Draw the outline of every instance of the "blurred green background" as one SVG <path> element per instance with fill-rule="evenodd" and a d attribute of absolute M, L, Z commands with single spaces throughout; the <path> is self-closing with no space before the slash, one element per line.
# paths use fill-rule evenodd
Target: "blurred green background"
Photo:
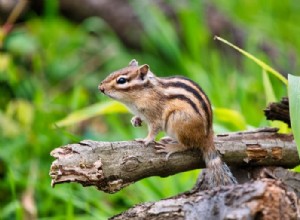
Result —
<path fill-rule="evenodd" d="M 136 45 L 126 42 L 110 24 L 110 20 L 95 16 L 87 16 L 79 21 L 75 21 L 61 12 L 58 0 L 48 1 L 36 8 L 29 8 L 14 24 L 12 29 L 8 32 L 5 25 L 6 18 L 2 18 L 0 36 L 0 209 L 0 219 L 28 219 L 37 217 L 41 219 L 104 219 L 117 214 L 136 204 L 168 197 L 190 189 L 195 182 L 199 171 L 192 171 L 165 178 L 153 177 L 138 182 L 113 195 L 105 194 L 92 187 L 83 188 L 80 184 L 66 184 L 58 185 L 53 189 L 50 185 L 49 168 L 54 158 L 50 158 L 50 152 L 56 147 L 86 139 L 109 141 L 128 140 L 147 135 L 146 127 L 133 128 L 130 123 L 131 115 L 118 106 L 110 105 L 110 99 L 97 92 L 97 84 L 111 72 L 127 65 L 130 60 L 136 58 L 140 64 L 147 63 L 157 76 L 184 75 L 199 83 L 210 98 L 215 112 L 214 125 L 215 133 L 242 130 L 271 125 L 264 117 L 263 110 L 268 102 L 278 100 L 287 94 L 286 86 L 272 76 L 263 78 L 262 70 L 256 64 L 236 53 L 232 49 L 212 39 L 217 34 L 242 47 L 284 74 L 291 73 L 297 75 L 296 70 L 300 67 L 297 61 L 300 51 L 300 4 L 296 1 L 213 1 L 209 3 L 200 1 L 187 1 L 183 2 L 163 1 L 166 7 L 145 1 L 125 1 L 132 9 L 141 25 L 141 30 L 129 29 L 129 36 L 136 37 L 136 30 L 141 33 Z M 85 119 L 67 116 L 81 109 Z M 63 119 L 66 126 L 52 126 Z"/>

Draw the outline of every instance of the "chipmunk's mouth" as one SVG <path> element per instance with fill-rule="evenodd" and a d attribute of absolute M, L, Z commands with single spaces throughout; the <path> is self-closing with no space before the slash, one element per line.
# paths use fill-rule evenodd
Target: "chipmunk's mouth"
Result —
<path fill-rule="evenodd" d="M 103 94 L 113 99 L 114 99 L 116 98 L 109 93 L 104 90 L 102 90 L 104 91 L 100 90 Z"/>
<path fill-rule="evenodd" d="M 105 94 L 105 90 L 103 86 L 101 84 L 98 86 L 98 90 L 103 93 Z"/>
<path fill-rule="evenodd" d="M 116 98 L 110 95 L 111 94 L 104 93 L 104 94 L 113 99 L 114 99 Z"/>
<path fill-rule="evenodd" d="M 105 89 L 102 85 L 101 83 L 98 87 L 98 90 L 105 95 L 113 99 L 116 99 L 116 97 L 114 97 L 111 93 L 110 95 L 110 91 L 105 90 Z"/>

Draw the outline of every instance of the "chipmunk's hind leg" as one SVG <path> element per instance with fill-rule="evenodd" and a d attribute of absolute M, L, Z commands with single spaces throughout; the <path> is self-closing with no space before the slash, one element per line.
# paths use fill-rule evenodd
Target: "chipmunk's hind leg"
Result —
<path fill-rule="evenodd" d="M 167 159 L 173 154 L 177 152 L 180 152 L 185 151 L 193 147 L 194 142 L 193 140 L 194 136 L 190 136 L 190 132 L 191 126 L 190 120 L 189 120 L 191 116 L 187 113 L 183 111 L 173 111 L 168 115 L 165 127 L 164 129 L 166 132 L 170 137 L 164 138 L 158 143 L 160 144 L 155 147 L 158 153 L 166 153 L 166 159 Z M 195 131 L 193 128 L 193 132 L 195 132 L 199 133 L 199 130 Z M 198 135 L 193 134 L 196 136 Z M 198 129 L 200 128 L 195 128 Z"/>

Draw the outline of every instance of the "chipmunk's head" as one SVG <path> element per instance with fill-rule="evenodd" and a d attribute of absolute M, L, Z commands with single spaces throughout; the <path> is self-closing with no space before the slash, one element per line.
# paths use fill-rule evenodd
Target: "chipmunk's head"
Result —
<path fill-rule="evenodd" d="M 101 92 L 110 97 L 119 101 L 128 102 L 132 101 L 137 98 L 148 88 L 152 87 L 150 80 L 151 78 L 155 78 L 154 74 L 150 70 L 149 65 L 146 64 L 139 66 L 137 61 L 134 58 L 129 64 L 129 66 L 111 73 L 110 75 L 99 84 L 98 88 Z"/>

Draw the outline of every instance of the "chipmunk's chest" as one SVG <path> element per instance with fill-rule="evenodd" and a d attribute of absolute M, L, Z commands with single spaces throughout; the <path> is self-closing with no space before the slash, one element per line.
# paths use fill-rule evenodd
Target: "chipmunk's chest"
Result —
<path fill-rule="evenodd" d="M 153 104 L 151 104 L 151 101 L 147 101 L 149 102 L 138 103 L 139 102 L 133 103 L 125 103 L 125 104 L 130 111 L 135 115 L 140 117 L 141 119 L 149 122 L 155 120 L 159 118 L 161 118 L 162 112 L 160 111 L 162 111 L 160 107 L 158 109 L 157 105 Z"/>
<path fill-rule="evenodd" d="M 125 103 L 125 104 L 130 111 L 130 112 L 144 120 L 146 119 L 145 114 L 146 110 L 147 111 L 145 107 L 137 105 L 133 103 Z"/>

